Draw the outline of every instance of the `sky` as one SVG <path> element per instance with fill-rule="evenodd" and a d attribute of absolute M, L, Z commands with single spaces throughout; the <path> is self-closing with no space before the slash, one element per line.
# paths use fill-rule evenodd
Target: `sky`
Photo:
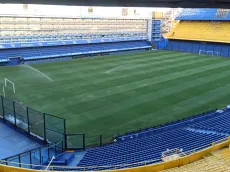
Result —
<path fill-rule="evenodd" d="M 120 17 L 122 13 L 122 7 L 92 7 L 93 9 L 93 13 L 88 13 L 88 7 L 68 6 L 48 5 L 28 5 L 28 10 L 25 11 L 23 8 L 23 4 L 0 4 L 0 13 L 1 15 L 6 14 L 17 14 L 38 15 L 59 16 L 73 16 L 71 17 L 78 16 L 88 16 L 109 17 Z M 133 8 L 134 7 L 130 8 L 129 9 L 130 13 L 130 17 L 134 17 L 149 18 L 151 17 L 151 12 L 154 11 L 160 11 L 164 12 L 170 9 L 168 8 Z M 137 15 L 134 16 L 133 12 L 134 10 L 135 9 L 137 11 Z"/>

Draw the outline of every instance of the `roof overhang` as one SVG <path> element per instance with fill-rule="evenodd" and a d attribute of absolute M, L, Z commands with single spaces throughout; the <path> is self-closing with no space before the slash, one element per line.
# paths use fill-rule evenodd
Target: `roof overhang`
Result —
<path fill-rule="evenodd" d="M 60 5 L 66 5 L 87 6 L 111 6 L 130 7 L 168 7 L 175 8 L 179 7 L 184 8 L 230 8 L 230 0 L 1 0 L 0 3 L 7 3 L 28 4 L 39 4 Z"/>

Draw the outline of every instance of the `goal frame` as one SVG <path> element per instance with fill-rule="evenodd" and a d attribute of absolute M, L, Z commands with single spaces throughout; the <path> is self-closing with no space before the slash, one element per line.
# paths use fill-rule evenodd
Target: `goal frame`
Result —
<path fill-rule="evenodd" d="M 6 97 L 5 90 L 5 86 L 3 86 L 2 88 L 4 99 Z"/>
<path fill-rule="evenodd" d="M 219 51 L 209 51 L 203 50 L 199 50 L 199 55 L 203 55 L 216 56 L 220 56 L 220 55 Z M 202 54 L 202 52 L 203 52 L 203 53 Z"/>
<path fill-rule="evenodd" d="M 7 82 L 11 84 L 12 84 L 13 88 L 14 95 L 16 93 L 15 84 L 11 81 L 9 79 L 5 78 L 5 87 L 7 87 Z M 5 88 L 3 88 L 4 90 L 5 92 Z M 4 87 L 4 86 L 3 85 L 3 87 Z"/>

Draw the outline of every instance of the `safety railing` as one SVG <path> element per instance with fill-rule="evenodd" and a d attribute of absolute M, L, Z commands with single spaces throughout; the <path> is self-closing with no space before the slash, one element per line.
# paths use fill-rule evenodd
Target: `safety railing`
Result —
<path fill-rule="evenodd" d="M 27 168 L 33 168 L 35 164 L 38 169 L 39 165 L 48 163 L 51 158 L 61 154 L 64 152 L 63 144 L 64 144 L 63 140 L 60 141 L 48 144 L 44 146 L 27 151 L 24 152 L 4 159 L 0 160 L 0 164 L 11 166 Z"/>

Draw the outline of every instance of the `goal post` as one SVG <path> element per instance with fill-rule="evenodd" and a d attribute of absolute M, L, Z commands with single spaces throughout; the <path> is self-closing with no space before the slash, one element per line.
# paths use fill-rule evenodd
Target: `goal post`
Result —
<path fill-rule="evenodd" d="M 5 90 L 5 86 L 2 87 L 3 91 L 2 89 L 3 93 L 4 99 L 6 97 Z"/>
<path fill-rule="evenodd" d="M 12 85 L 14 94 L 16 93 L 15 84 L 11 81 L 9 79 L 5 78 L 5 87 L 7 87 L 7 82 L 11 84 Z"/>
<path fill-rule="evenodd" d="M 199 55 L 206 54 L 206 51 L 204 50 L 199 50 Z"/>
<path fill-rule="evenodd" d="M 213 51 L 206 51 L 207 56 L 208 55 L 213 56 Z"/>
<path fill-rule="evenodd" d="M 216 56 L 220 56 L 220 52 L 216 51 L 215 50 L 213 55 Z"/>
<path fill-rule="evenodd" d="M 199 55 L 203 55 L 216 56 L 220 56 L 220 55 L 219 51 L 209 51 L 203 50 L 199 50 Z"/>

